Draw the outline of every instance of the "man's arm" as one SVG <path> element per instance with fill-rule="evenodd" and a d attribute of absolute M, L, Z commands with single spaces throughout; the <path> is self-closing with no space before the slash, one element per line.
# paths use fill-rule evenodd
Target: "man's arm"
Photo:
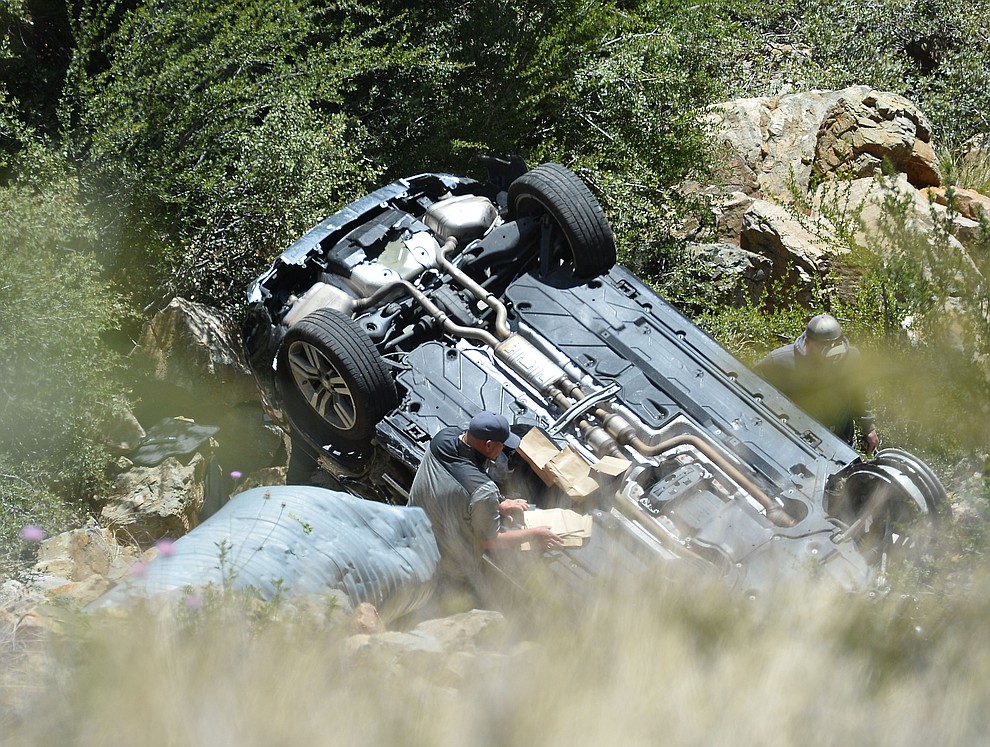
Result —
<path fill-rule="evenodd" d="M 879 438 L 875 425 L 875 418 L 868 389 L 868 382 L 859 355 L 859 351 L 854 349 L 850 351 L 853 363 L 853 399 L 854 413 L 860 433 L 860 447 L 868 455 L 874 454 L 879 446 Z"/>
<path fill-rule="evenodd" d="M 541 548 L 552 549 L 562 546 L 560 538 L 547 526 L 512 529 L 506 529 L 508 522 L 502 522 L 502 515 L 529 505 L 521 499 L 505 499 L 494 482 L 486 482 L 478 488 L 472 496 L 469 505 L 470 521 L 481 548 L 485 550 L 500 549 L 517 546 L 525 542 L 532 542 Z"/>
<path fill-rule="evenodd" d="M 530 542 L 539 547 L 546 549 L 555 549 L 562 546 L 562 540 L 547 526 L 539 526 L 505 531 L 497 534 L 493 539 L 481 542 L 481 547 L 486 550 L 495 550 L 515 547 L 525 542 Z"/>

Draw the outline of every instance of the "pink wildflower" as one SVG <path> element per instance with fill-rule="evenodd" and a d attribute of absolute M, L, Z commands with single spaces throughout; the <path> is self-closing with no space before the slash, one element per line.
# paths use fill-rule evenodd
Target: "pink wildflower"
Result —
<path fill-rule="evenodd" d="M 146 572 L 146 564 L 140 561 L 137 561 L 131 565 L 130 570 L 130 574 L 134 577 L 139 577 L 143 576 Z"/>
<path fill-rule="evenodd" d="M 47 533 L 45 529 L 37 525 L 30 524 L 23 527 L 21 531 L 21 536 L 24 541 L 31 543 L 38 543 L 42 541 L 47 537 Z"/>
<path fill-rule="evenodd" d="M 242 477 L 242 472 L 238 470 L 233 470 L 229 473 L 230 477 L 236 480 Z"/>
<path fill-rule="evenodd" d="M 191 610 L 198 610 L 202 608 L 204 604 L 204 600 L 201 594 L 195 593 L 191 593 L 186 596 L 185 601 L 186 607 Z"/>
<path fill-rule="evenodd" d="M 162 557 L 169 557 L 175 554 L 174 541 L 169 538 L 162 538 L 156 542 L 155 546 Z"/>

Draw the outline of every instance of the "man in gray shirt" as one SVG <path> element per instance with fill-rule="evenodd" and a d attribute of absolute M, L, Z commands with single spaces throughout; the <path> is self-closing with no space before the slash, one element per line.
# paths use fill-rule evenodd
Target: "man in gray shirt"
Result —
<path fill-rule="evenodd" d="M 488 603 L 491 591 L 483 571 L 483 553 L 529 542 L 536 547 L 553 549 L 561 546 L 560 538 L 547 527 L 517 527 L 511 516 L 529 506 L 525 500 L 505 498 L 488 473 L 489 466 L 501 454 L 504 447 L 517 448 L 521 439 L 511 431 L 505 416 L 483 411 L 471 419 L 466 431 L 455 426 L 443 429 L 434 436 L 418 469 L 411 488 L 409 503 L 422 508 L 430 519 L 440 553 L 438 581 L 442 595 L 465 595 L 472 606 Z"/>
<path fill-rule="evenodd" d="M 837 319 L 829 314 L 818 314 L 809 321 L 805 330 L 795 342 L 776 349 L 757 362 L 755 370 L 806 412 L 852 445 L 856 444 L 855 434 L 858 427 L 861 447 L 867 454 L 873 454 L 879 446 L 879 438 L 875 428 L 874 417 L 867 395 L 858 349 L 850 345 Z"/>

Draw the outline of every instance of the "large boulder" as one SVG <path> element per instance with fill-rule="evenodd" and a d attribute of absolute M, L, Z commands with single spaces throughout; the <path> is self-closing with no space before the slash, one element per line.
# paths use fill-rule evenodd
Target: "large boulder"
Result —
<path fill-rule="evenodd" d="M 207 392 L 216 404 L 234 405 L 257 401 L 257 389 L 243 356 L 241 341 L 237 327 L 227 315 L 214 308 L 180 298 L 174 298 L 167 307 L 155 316 L 146 328 L 131 357 L 147 364 L 155 380 L 202 395 Z"/>
<path fill-rule="evenodd" d="M 842 97 L 839 91 L 811 91 L 804 93 L 778 97 L 740 99 L 715 105 L 711 110 L 710 123 L 727 152 L 728 175 L 724 178 L 727 188 L 750 195 L 771 196 L 784 200 L 790 199 L 792 182 L 802 193 L 808 190 L 818 130 L 826 112 Z"/>
<path fill-rule="evenodd" d="M 150 321 L 131 355 L 134 373 L 135 414 L 147 431 L 148 438 L 139 441 L 138 449 L 144 451 L 150 442 L 163 443 L 171 438 L 153 433 L 165 422 L 185 419 L 217 431 L 217 448 L 212 454 L 221 471 L 246 473 L 271 464 L 278 458 L 282 442 L 279 433 L 267 425 L 255 381 L 243 358 L 242 343 L 238 327 L 230 315 L 208 306 L 176 298 Z M 123 452 L 137 463 L 149 467 L 148 461 L 136 458 L 131 452 Z"/>
<path fill-rule="evenodd" d="M 57 599 L 61 605 L 80 606 L 87 604 L 105 592 L 110 586 L 112 581 L 125 575 L 138 554 L 132 547 L 119 545 L 113 532 L 92 524 L 85 527 L 65 532 L 47 539 L 39 544 L 37 562 L 25 577 L 30 578 L 32 587 L 43 592 L 48 599 Z"/>
<path fill-rule="evenodd" d="M 826 179 L 839 175 L 870 176 L 879 173 L 885 160 L 906 174 L 911 183 L 918 187 L 939 185 L 940 178 L 931 142 L 930 126 L 922 113 L 904 97 L 876 91 L 867 86 L 856 86 L 837 91 L 817 90 L 775 97 L 741 99 L 716 105 L 711 109 L 710 122 L 728 154 L 726 160 L 729 172 L 723 179 L 727 189 L 786 202 L 807 194 L 814 175 Z"/>
<path fill-rule="evenodd" d="M 826 274 L 830 267 L 830 258 L 840 249 L 832 240 L 832 227 L 828 221 L 820 217 L 809 217 L 799 220 L 792 208 L 762 200 L 754 200 L 744 215 L 739 240 L 740 247 L 749 252 L 766 257 L 771 261 L 771 276 L 797 288 L 800 300 L 809 302 L 812 289 L 816 282 Z"/>
<path fill-rule="evenodd" d="M 857 87 L 849 90 L 827 111 L 817 134 L 813 166 L 816 173 L 827 178 L 835 174 L 863 178 L 882 173 L 885 162 L 907 177 L 908 181 L 917 188 L 940 185 L 941 179 L 931 141 L 931 128 L 925 116 L 908 100 L 900 96 Z"/>
<path fill-rule="evenodd" d="M 812 202 L 816 214 L 830 216 L 833 221 L 846 221 L 857 243 L 878 256 L 888 256 L 902 250 L 892 239 L 892 234 L 899 236 L 902 240 L 914 237 L 932 245 L 938 212 L 933 210 L 926 190 L 917 190 L 902 173 L 895 177 L 867 178 L 841 182 L 832 182 L 820 185 L 813 196 Z M 958 239 L 950 235 L 945 238 L 946 248 L 955 254 L 953 263 L 962 263 L 968 271 L 977 271 L 977 266 Z"/>
<path fill-rule="evenodd" d="M 59 577 L 71 581 L 82 581 L 93 575 L 108 576 L 112 560 L 118 549 L 112 532 L 104 528 L 94 527 L 87 527 L 66 532 L 44 540 L 38 547 L 38 561 L 34 570 L 38 573 Z"/>
<path fill-rule="evenodd" d="M 170 456 L 155 466 L 133 466 L 117 476 L 108 495 L 96 497 L 102 506 L 101 520 L 111 528 L 146 548 L 162 538 L 174 538 L 182 536 L 199 523 L 205 497 L 205 475 L 208 463 L 200 452 L 195 452 L 186 464 Z"/>
<path fill-rule="evenodd" d="M 972 189 L 936 187 L 924 190 L 925 196 L 932 202 L 935 211 L 942 219 L 951 223 L 953 234 L 964 244 L 975 244 L 984 238 L 985 227 L 990 221 L 990 198 Z"/>

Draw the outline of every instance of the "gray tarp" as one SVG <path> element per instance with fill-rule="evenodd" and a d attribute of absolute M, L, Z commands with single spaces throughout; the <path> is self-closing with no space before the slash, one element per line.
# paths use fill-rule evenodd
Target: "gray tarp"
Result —
<path fill-rule="evenodd" d="M 111 606 L 130 599 L 212 585 L 234 589 L 252 589 L 265 600 L 340 589 L 346 593 L 353 604 L 366 601 L 375 605 L 383 619 L 394 619 L 423 605 L 429 597 L 439 554 L 430 524 L 422 509 L 373 503 L 342 492 L 303 486 L 272 486 L 256 488 L 236 495 L 213 516 L 174 543 L 139 574 L 134 574 L 95 601 L 91 607 Z"/>

